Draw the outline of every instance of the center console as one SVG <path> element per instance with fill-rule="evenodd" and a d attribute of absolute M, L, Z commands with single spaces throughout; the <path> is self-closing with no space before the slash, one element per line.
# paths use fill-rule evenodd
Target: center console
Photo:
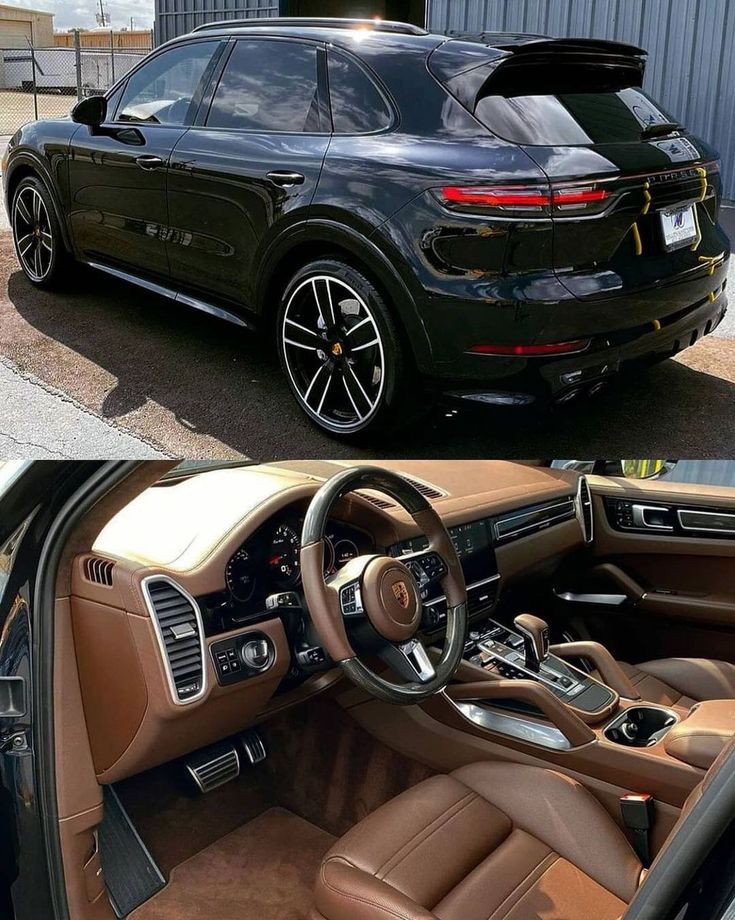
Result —
<path fill-rule="evenodd" d="M 534 635 L 529 636 L 528 618 L 544 626 L 543 621 L 524 615 L 517 618 L 512 629 L 490 619 L 482 627 L 471 630 L 465 648 L 465 659 L 474 666 L 482 669 L 485 678 L 533 680 L 547 688 L 557 699 L 589 718 L 601 719 L 611 712 L 618 701 L 618 694 L 585 672 L 549 653 L 548 640 L 544 649 L 542 637 L 538 642 Z M 503 707 L 526 711 L 528 706 L 504 700 Z"/>

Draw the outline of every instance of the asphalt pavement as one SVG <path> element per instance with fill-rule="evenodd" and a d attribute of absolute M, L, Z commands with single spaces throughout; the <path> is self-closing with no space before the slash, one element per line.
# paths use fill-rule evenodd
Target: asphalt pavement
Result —
<path fill-rule="evenodd" d="M 257 336 L 81 267 L 68 291 L 55 293 L 38 290 L 27 282 L 16 264 L 9 232 L 3 233 L 0 215 L 0 394 L 0 456 L 14 456 L 11 450 L 56 450 L 66 456 L 148 456 L 157 451 L 176 456 L 211 458 L 416 457 L 565 457 L 634 456 L 727 457 L 735 453 L 735 303 L 717 334 L 650 370 L 622 377 L 593 401 L 575 403 L 565 409 L 493 409 L 443 401 L 424 424 L 379 445 L 356 447 L 323 436 L 302 416 L 293 401 L 273 351 Z M 59 441 L 59 428 L 46 427 L 55 400 L 62 430 L 66 425 L 71 436 Z M 731 235 L 735 239 L 735 208 L 723 212 Z M 31 430 L 21 427 L 29 416 L 38 420 Z M 735 265 L 730 270 L 730 290 L 735 292 Z"/>

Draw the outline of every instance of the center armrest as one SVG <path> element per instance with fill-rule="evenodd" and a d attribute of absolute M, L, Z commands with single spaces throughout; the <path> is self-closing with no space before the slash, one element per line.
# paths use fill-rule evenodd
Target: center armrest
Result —
<path fill-rule="evenodd" d="M 709 768 L 722 750 L 735 734 L 735 700 L 713 700 L 698 703 L 691 709 L 689 715 L 670 730 L 664 740 L 665 751 L 671 756 L 685 763 L 705 770 Z"/>

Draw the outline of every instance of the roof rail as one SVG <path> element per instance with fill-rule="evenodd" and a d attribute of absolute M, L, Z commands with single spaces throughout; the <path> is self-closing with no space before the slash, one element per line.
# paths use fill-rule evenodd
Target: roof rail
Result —
<path fill-rule="evenodd" d="M 375 19 L 321 18 L 293 17 L 265 17 L 259 18 L 220 20 L 214 22 L 206 23 L 196 27 L 191 31 L 195 32 L 232 27 L 242 28 L 246 27 L 281 26 L 311 28 L 322 28 L 355 29 L 365 28 L 380 32 L 384 32 L 414 35 L 427 35 L 428 31 L 416 25 L 394 21 Z"/>

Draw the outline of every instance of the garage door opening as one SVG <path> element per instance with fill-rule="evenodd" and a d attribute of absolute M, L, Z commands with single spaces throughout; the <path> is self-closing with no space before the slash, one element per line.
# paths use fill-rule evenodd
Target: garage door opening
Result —
<path fill-rule="evenodd" d="M 285 6 L 284 14 L 292 16 L 366 18 L 378 17 L 389 20 L 396 20 L 424 26 L 426 21 L 426 0 L 288 0 Z"/>

